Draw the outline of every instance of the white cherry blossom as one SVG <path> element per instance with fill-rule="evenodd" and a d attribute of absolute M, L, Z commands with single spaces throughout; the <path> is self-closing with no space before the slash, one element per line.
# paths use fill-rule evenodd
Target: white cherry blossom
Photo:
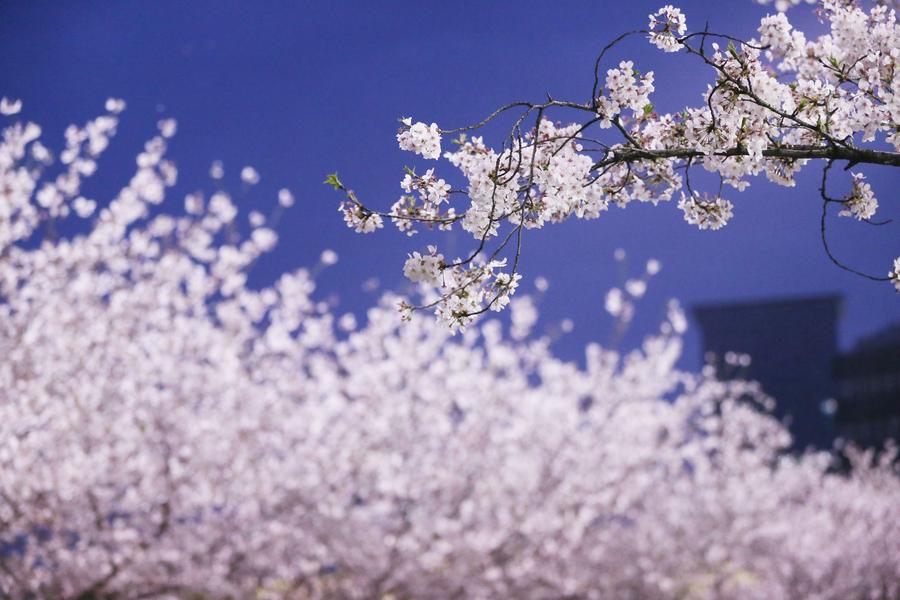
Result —
<path fill-rule="evenodd" d="M 655 47 L 672 54 L 673 68 L 681 61 L 693 59 L 709 69 L 712 83 L 698 91 L 696 105 L 660 110 L 651 102 L 656 77 L 627 58 L 609 66 L 606 51 L 633 38 L 624 33 L 598 55 L 589 100 L 518 101 L 507 104 L 474 125 L 448 130 L 406 118 L 398 137 L 401 148 L 431 159 L 439 159 L 441 137 L 455 135 L 455 148 L 444 152 L 442 157 L 459 170 L 464 185 L 450 187 L 451 175 L 436 176 L 437 166 L 421 177 L 409 168 L 401 185 L 406 193 L 385 213 L 366 206 L 354 195 L 343 205 L 348 226 L 367 232 L 381 225 L 361 226 L 369 214 L 391 219 L 404 234 L 415 235 L 418 225 L 445 231 L 457 223 L 474 237 L 472 252 L 459 258 L 460 267 L 505 259 L 518 270 L 525 232 L 574 218 L 595 220 L 612 207 L 625 208 L 634 201 L 664 204 L 677 195 L 686 222 L 713 231 L 725 226 L 739 208 L 738 192 L 746 196 L 760 176 L 780 186 L 795 187 L 798 172 L 815 164 L 822 167 L 822 187 L 797 192 L 821 200 L 827 218 L 830 203 L 840 203 L 838 214 L 868 223 L 878 209 L 877 191 L 865 179 L 864 170 L 874 165 L 898 168 L 900 159 L 900 28 L 889 2 L 851 2 L 847 0 L 822 0 L 818 13 L 824 28 L 812 35 L 797 29 L 783 12 L 761 18 L 757 38 L 744 40 L 710 28 L 688 33 L 685 13 L 669 4 L 649 15 L 649 30 L 641 31 Z M 449 278 L 464 287 L 436 288 L 438 314 L 452 325 L 506 303 L 499 292 L 484 294 L 488 276 L 477 267 Z M 508 134 L 492 142 L 470 132 L 507 118 L 511 123 Z M 836 178 L 848 170 L 852 192 L 842 199 L 830 196 L 828 177 Z M 701 168 L 716 177 L 715 192 L 693 188 L 689 176 Z M 880 282 L 890 279 L 851 268 L 830 250 L 825 232 L 822 242 L 828 257 L 840 267 Z M 778 1 L 775 7 L 783 11 L 789 3 Z"/>
<path fill-rule="evenodd" d="M 420 122 L 413 124 L 410 118 L 406 118 L 402 120 L 403 127 L 397 135 L 397 139 L 401 149 L 419 154 L 425 158 L 432 159 L 439 159 L 441 150 L 441 135 L 438 127 L 434 122 L 430 125 Z"/>
<path fill-rule="evenodd" d="M 79 234 L 30 242 L 53 210 L 74 221 L 84 201 L 80 169 L 60 183 L 28 158 L 40 128 L 13 123 L 0 140 L 0 550 L 0 595 L 12 598 L 588 598 L 892 598 L 900 594 L 900 488 L 894 447 L 879 454 L 847 448 L 850 472 L 835 472 L 831 457 L 821 453 L 790 454 L 788 430 L 768 413 L 772 403 L 755 384 L 677 369 L 686 317 L 673 301 L 659 329 L 630 351 L 618 352 L 590 344 L 580 365 L 553 355 L 551 338 L 535 334 L 537 303 L 525 294 L 510 299 L 511 327 L 489 316 L 478 322 L 465 311 L 488 310 L 492 297 L 508 301 L 519 275 L 503 260 L 447 261 L 435 248 L 411 256 L 412 277 L 446 289 L 450 300 L 433 304 L 442 294 L 425 286 L 421 297 L 386 294 L 359 319 L 320 300 L 312 270 L 296 268 L 261 289 L 247 285 L 247 271 L 275 242 L 275 232 L 260 225 L 244 240 L 228 232 L 237 211 L 227 191 L 195 192 L 176 215 L 157 208 L 175 181 L 164 137 L 154 136 L 125 188 L 98 206 Z M 86 127 L 72 128 L 64 169 L 95 157 Z M 557 197 L 552 208 L 535 201 L 528 219 L 551 219 L 567 205 Z M 644 291 L 635 278 L 619 292 L 620 308 Z M 462 148 L 459 163 L 476 173 L 477 146 Z M 434 305 L 442 324 L 410 310 L 413 303 Z M 552 172 L 536 186 L 549 191 L 569 184 Z M 95 136 L 111 137 L 116 123 L 91 121 Z M 326 266 L 338 258 L 325 250 L 319 261 Z M 445 325 L 466 331 L 454 338 Z M 900 258 L 891 275 L 900 282 Z M 548 151 L 540 164 L 555 165 Z M 542 136 L 559 130 L 544 124 Z"/>

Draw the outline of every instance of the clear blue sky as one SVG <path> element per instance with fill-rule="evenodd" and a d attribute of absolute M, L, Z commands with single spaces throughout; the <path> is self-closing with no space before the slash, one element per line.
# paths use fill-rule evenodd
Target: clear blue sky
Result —
<path fill-rule="evenodd" d="M 425 239 L 407 238 L 389 227 L 375 235 L 360 236 L 345 228 L 336 209 L 339 197 L 320 184 L 325 173 L 336 170 L 367 202 L 387 208 L 398 196 L 403 164 L 426 165 L 395 147 L 396 117 L 408 115 L 449 128 L 473 122 L 508 100 L 554 97 L 584 101 L 590 94 L 593 58 L 600 47 L 624 30 L 646 27 L 647 15 L 664 2 L 532 2 L 300 2 L 250 1 L 63 2 L 7 0 L 0 7 L 0 94 L 24 99 L 26 116 L 44 126 L 46 140 L 58 149 L 66 123 L 83 121 L 99 113 L 107 96 L 122 97 L 129 103 L 118 136 L 89 192 L 98 199 L 108 198 L 129 176 L 134 157 L 161 114 L 178 118 L 179 132 L 170 150 L 180 168 L 179 194 L 208 185 L 207 170 L 212 159 L 224 160 L 231 189 L 239 189 L 238 168 L 251 163 L 261 172 L 262 182 L 243 204 L 244 210 L 271 208 L 278 187 L 291 187 L 299 202 L 280 222 L 281 246 L 253 274 L 262 283 L 285 269 L 313 264 L 324 247 L 336 249 L 342 261 L 320 278 L 322 295 L 338 294 L 343 308 L 359 312 L 373 300 L 359 286 L 373 275 L 390 288 L 402 285 L 401 265 L 406 252 L 421 248 Z M 604 291 L 619 280 L 612 252 L 622 246 L 639 265 L 652 256 L 664 263 L 639 311 L 636 333 L 655 328 L 667 297 L 679 297 L 684 304 L 838 292 L 846 297 L 840 336 L 843 346 L 900 318 L 900 298 L 891 289 L 838 270 L 827 259 L 819 243 L 817 169 L 809 169 L 795 189 L 780 188 L 759 179 L 743 194 L 732 193 L 736 217 L 722 232 L 701 232 L 686 224 L 674 204 L 613 209 L 597 221 L 568 223 L 528 234 L 525 244 L 524 273 L 549 277 L 552 287 L 541 303 L 546 322 L 573 317 L 577 331 L 559 346 L 563 354 L 575 357 L 584 341 L 609 339 L 610 325 L 601 308 Z M 882 205 L 881 215 L 899 222 L 879 229 L 854 222 L 831 222 L 836 253 L 857 267 L 883 275 L 900 251 L 900 212 L 897 195 L 900 173 L 883 168 L 868 171 Z M 640 71 L 656 71 L 655 106 L 664 112 L 697 103 L 710 74 L 685 56 L 664 54 L 637 39 L 610 58 L 632 58 Z M 708 20 L 712 29 L 749 37 L 765 9 L 746 0 L 680 2 L 693 30 Z M 820 27 L 809 12 L 798 8 L 791 16 L 813 28 Z M 696 336 L 689 336 L 686 365 L 696 365 Z M 462 252 L 469 241 L 458 237 L 455 248 Z"/>

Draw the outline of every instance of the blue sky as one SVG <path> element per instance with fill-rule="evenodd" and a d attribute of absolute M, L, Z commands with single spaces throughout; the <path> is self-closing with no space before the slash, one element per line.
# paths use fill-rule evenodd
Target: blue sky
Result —
<path fill-rule="evenodd" d="M 343 308 L 360 312 L 374 300 L 360 285 L 375 276 L 387 287 L 403 286 L 401 267 L 406 252 L 422 249 L 425 238 L 406 238 L 390 227 L 366 237 L 346 229 L 336 209 L 340 198 L 321 184 L 325 174 L 334 170 L 370 204 L 388 208 L 398 196 L 403 165 L 428 166 L 395 146 L 396 117 L 408 115 L 449 128 L 474 122 L 509 100 L 553 97 L 583 101 L 590 95 L 593 60 L 599 48 L 622 31 L 642 27 L 660 2 L 274 2 L 163 2 L 58 2 L 6 1 L 0 8 L 0 94 L 24 99 L 24 116 L 44 126 L 45 140 L 58 149 L 65 125 L 97 115 L 109 95 L 128 101 L 119 134 L 88 191 L 97 199 L 108 198 L 129 177 L 135 155 L 161 115 L 177 117 L 180 130 L 169 151 L 180 167 L 179 194 L 210 186 L 207 174 L 212 159 L 224 161 L 229 189 L 240 191 L 239 168 L 249 163 L 260 171 L 263 181 L 241 203 L 244 210 L 272 208 L 278 187 L 291 187 L 299 201 L 280 221 L 280 247 L 258 265 L 253 278 L 263 284 L 285 269 L 314 264 L 323 247 L 337 249 L 342 261 L 320 277 L 322 296 L 337 295 Z M 571 316 L 577 330 L 558 345 L 562 354 L 576 357 L 585 341 L 607 341 L 612 327 L 602 311 L 603 294 L 620 280 L 612 252 L 621 246 L 638 269 L 648 257 L 658 258 L 664 265 L 639 309 L 634 335 L 654 329 L 668 297 L 677 297 L 685 304 L 840 292 L 846 298 L 839 335 L 843 346 L 900 318 L 900 297 L 889 288 L 840 271 L 827 260 L 819 241 L 818 169 L 812 166 L 794 189 L 779 188 L 758 178 L 744 194 L 731 193 L 736 217 L 722 232 L 701 232 L 684 222 L 675 204 L 614 209 L 595 221 L 570 223 L 528 233 L 524 247 L 524 275 L 548 277 L 552 286 L 540 303 L 545 323 Z M 897 206 L 898 173 L 883 168 L 866 170 L 882 203 L 881 216 L 898 218 L 898 224 L 879 228 L 835 218 L 830 227 L 835 252 L 856 267 L 882 275 L 900 252 L 900 210 Z M 657 92 L 651 97 L 659 110 L 668 111 L 697 103 L 710 74 L 684 55 L 665 55 L 638 38 L 610 56 L 614 62 L 629 57 L 641 71 L 655 70 Z M 766 9 L 746 0 L 681 2 L 692 30 L 709 21 L 711 29 L 748 37 Z M 796 9 L 791 17 L 812 29 L 820 27 L 808 10 Z M 685 364 L 697 365 L 697 337 L 689 335 Z M 464 252 L 470 240 L 461 236 L 442 244 Z M 453 172 L 445 162 L 441 174 Z"/>

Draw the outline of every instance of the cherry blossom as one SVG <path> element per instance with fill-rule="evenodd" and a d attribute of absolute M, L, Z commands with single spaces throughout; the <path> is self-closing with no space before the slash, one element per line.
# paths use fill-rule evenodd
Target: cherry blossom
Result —
<path fill-rule="evenodd" d="M 686 221 L 702 229 L 721 229 L 740 209 L 737 197 L 762 177 L 778 185 L 794 187 L 799 171 L 812 164 L 822 165 L 822 183 L 817 196 L 823 204 L 822 241 L 827 255 L 837 266 L 873 280 L 892 281 L 848 264 L 830 249 L 826 229 L 829 205 L 840 204 L 839 213 L 872 226 L 878 207 L 876 192 L 865 179 L 863 168 L 900 166 L 900 94 L 895 93 L 900 75 L 900 28 L 889 2 L 862 4 L 845 0 L 821 0 L 819 13 L 826 30 L 815 37 L 796 29 L 783 12 L 761 18 L 757 39 L 744 40 L 708 29 L 689 33 L 685 13 L 670 4 L 649 15 L 649 29 L 621 35 L 598 55 L 589 100 L 516 101 L 501 107 L 478 123 L 453 130 L 405 119 L 397 138 L 401 148 L 431 159 L 440 159 L 440 139 L 449 136 L 457 148 L 443 152 L 443 158 L 459 171 L 461 186 L 438 164 L 420 178 L 410 169 L 401 185 L 406 192 L 386 213 L 371 209 L 341 185 L 348 198 L 342 205 L 349 226 L 368 232 L 377 227 L 359 227 L 371 215 L 392 219 L 400 230 L 412 236 L 418 225 L 447 230 L 457 224 L 475 238 L 472 252 L 446 264 L 449 270 L 506 259 L 515 275 L 522 257 L 522 239 L 526 231 L 573 218 L 596 219 L 612 207 L 624 208 L 633 202 L 666 203 L 676 196 Z M 625 59 L 610 67 L 605 62 L 607 50 L 632 38 L 636 32 L 676 60 L 696 60 L 710 69 L 714 83 L 697 92 L 703 102 L 667 113 L 652 104 L 654 74 Z M 473 280 L 489 291 L 491 274 L 474 269 L 465 277 L 446 278 L 464 290 L 445 285 L 434 287 L 439 299 L 420 305 L 405 305 L 403 310 L 432 309 L 455 330 L 497 303 L 509 291 L 472 295 L 467 292 Z M 842 199 L 829 196 L 828 177 L 836 177 L 835 163 L 848 170 L 852 191 Z M 508 135 L 492 144 L 482 136 L 469 134 L 504 118 L 511 122 Z M 715 193 L 694 188 L 690 174 L 699 167 L 720 179 Z M 778 1 L 776 8 L 783 11 L 789 3 Z"/>
<path fill-rule="evenodd" d="M 357 204 L 349 202 L 343 202 L 339 209 L 343 213 L 345 222 L 358 233 L 371 233 L 383 226 L 383 221 L 380 215 L 371 212 Z"/>
<path fill-rule="evenodd" d="M 405 118 L 401 120 L 403 127 L 397 135 L 397 139 L 400 145 L 401 149 L 419 154 L 425 158 L 432 159 L 438 159 L 440 156 L 441 146 L 441 135 L 437 124 L 433 123 L 430 126 L 420 122 L 413 124 L 411 118 Z"/>
<path fill-rule="evenodd" d="M 290 208 L 295 203 L 295 199 L 292 193 L 289 189 L 285 188 L 281 188 L 278 192 L 278 201 L 280 206 L 284 208 Z"/>
<path fill-rule="evenodd" d="M 839 212 L 839 216 L 848 216 L 853 217 L 859 220 L 865 220 L 871 218 L 875 213 L 878 207 L 878 203 L 875 197 L 870 185 L 864 181 L 865 175 L 861 173 L 854 173 L 852 176 L 852 193 L 843 201 L 845 208 Z"/>
<path fill-rule="evenodd" d="M 408 276 L 424 282 L 420 297 L 387 293 L 363 315 L 337 314 L 318 297 L 314 271 L 337 261 L 336 253 L 325 249 L 315 270 L 295 269 L 262 289 L 247 286 L 248 270 L 278 239 L 267 220 L 254 219 L 248 236 L 232 236 L 227 225 L 238 219 L 239 207 L 226 190 L 191 193 L 182 212 L 170 215 L 157 207 L 171 191 L 177 171 L 167 157 L 166 127 L 148 142 L 128 183 L 118 194 L 86 211 L 81 185 L 119 123 L 116 104 L 104 116 L 68 130 L 56 175 L 29 158 L 41 134 L 37 124 L 7 124 L 0 145 L 0 485 L 0 596 L 15 598 L 684 598 L 874 598 L 900 595 L 900 488 L 894 447 L 877 454 L 846 448 L 851 471 L 840 473 L 827 453 L 787 453 L 791 436 L 770 413 L 773 401 L 751 382 L 716 380 L 711 366 L 696 374 L 677 369 L 686 319 L 676 302 L 638 348 L 620 352 L 590 344 L 581 366 L 554 356 L 550 337 L 540 333 L 536 299 L 514 292 L 519 275 L 504 261 L 449 261 L 434 248 L 410 256 Z M 486 309 L 492 297 L 510 301 L 511 326 L 495 318 L 445 318 L 465 332 L 456 336 L 431 318 L 396 306 L 426 305 L 443 297 L 439 311 Z M 661 265 L 655 260 L 618 290 L 620 305 L 635 303 Z M 43 223 L 53 215 L 80 222 L 82 233 L 40 240 Z M 479 146 L 461 146 L 459 162 L 475 171 Z M 556 208 L 534 205 L 528 222 L 557 218 Z M 546 180 L 547 191 L 567 185 L 566 180 Z M 553 136 L 559 130 L 548 124 L 541 135 Z"/>
<path fill-rule="evenodd" d="M 0 98 L 0 115 L 9 116 L 14 115 L 20 112 L 22 104 L 21 100 L 12 100 L 4 96 L 5 97 Z"/>
<path fill-rule="evenodd" d="M 699 229 L 709 229 L 716 230 L 725 226 L 733 215 L 733 204 L 729 201 L 721 198 L 707 199 L 701 198 L 697 192 L 691 196 L 685 196 L 682 192 L 682 197 L 677 206 L 683 211 L 685 220 L 691 224 L 697 225 Z"/>
<path fill-rule="evenodd" d="M 258 183 L 260 179 L 259 173 L 251 166 L 246 166 L 242 168 L 240 175 L 243 182 L 249 185 L 254 185 Z"/>
<path fill-rule="evenodd" d="M 649 27 L 650 31 L 649 38 L 652 44 L 666 52 L 676 52 L 681 48 L 677 38 L 682 36 L 687 32 L 686 20 L 681 10 L 667 4 L 656 13 L 650 15 Z"/>
<path fill-rule="evenodd" d="M 415 252 L 409 257 L 404 266 L 404 274 L 407 278 L 416 283 L 425 283 L 434 286 L 440 285 L 441 273 L 446 267 L 443 254 L 436 254 L 436 248 L 432 254 L 423 256 L 419 253 Z"/>

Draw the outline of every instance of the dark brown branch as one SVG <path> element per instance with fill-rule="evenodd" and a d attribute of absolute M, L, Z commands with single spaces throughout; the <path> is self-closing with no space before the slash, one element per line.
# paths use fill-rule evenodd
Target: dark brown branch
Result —
<path fill-rule="evenodd" d="M 848 147 L 844 146 L 771 146 L 762 150 L 763 157 L 796 160 L 802 159 L 837 160 L 845 160 L 852 164 L 869 164 L 900 167 L 900 153 Z M 592 170 L 597 170 L 613 164 L 622 163 L 629 163 L 641 160 L 680 159 L 702 158 L 708 154 L 695 149 L 685 148 L 654 150 L 624 146 L 611 149 L 608 157 L 592 166 Z M 740 146 L 714 152 L 709 156 L 722 157 L 736 157 L 749 156 L 748 151 Z"/>
<path fill-rule="evenodd" d="M 828 196 L 827 191 L 827 180 L 829 172 L 833 164 L 833 160 L 829 160 L 823 170 L 821 182 L 819 190 L 823 200 L 822 209 L 820 220 L 820 236 L 823 247 L 828 257 L 835 265 L 844 270 L 873 281 L 889 281 L 890 277 L 882 277 L 874 276 L 851 267 L 839 260 L 833 253 L 830 247 L 827 239 L 826 226 L 828 205 L 831 203 L 841 203 L 841 201 Z"/>

